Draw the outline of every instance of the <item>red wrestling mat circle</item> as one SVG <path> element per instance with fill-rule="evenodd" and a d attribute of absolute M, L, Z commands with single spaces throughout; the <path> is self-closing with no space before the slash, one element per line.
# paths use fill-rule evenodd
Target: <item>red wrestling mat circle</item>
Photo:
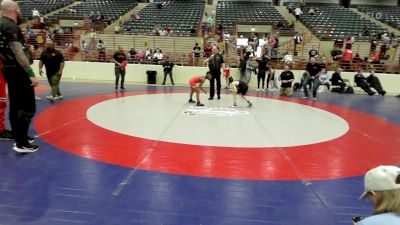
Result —
<path fill-rule="evenodd" d="M 348 132 L 339 138 L 322 143 L 291 147 L 251 148 L 238 148 L 214 147 L 171 143 L 134 137 L 107 130 L 94 124 L 87 119 L 86 114 L 88 109 L 95 104 L 118 97 L 114 94 L 105 94 L 66 101 L 51 107 L 39 114 L 35 121 L 35 127 L 43 140 L 60 149 L 82 157 L 122 166 L 175 174 L 220 178 L 263 180 L 309 180 L 341 178 L 362 175 L 371 168 L 381 164 L 397 164 L 400 160 L 400 127 L 376 116 L 337 106 L 299 99 L 267 96 L 269 98 L 297 103 L 314 107 L 331 112 L 346 120 L 350 128 Z M 158 94 L 164 92 L 129 92 L 123 96 L 151 94 Z M 304 127 L 299 127 L 297 132 L 306 132 Z"/>

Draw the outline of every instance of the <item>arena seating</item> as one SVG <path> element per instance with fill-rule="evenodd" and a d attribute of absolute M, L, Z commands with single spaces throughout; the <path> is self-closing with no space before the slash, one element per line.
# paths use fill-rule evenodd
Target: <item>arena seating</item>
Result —
<path fill-rule="evenodd" d="M 347 35 L 354 36 L 358 36 L 357 40 L 368 39 L 370 37 L 361 37 L 359 36 L 365 26 L 369 31 L 371 36 L 375 35 L 379 33 L 387 32 L 385 29 L 367 19 L 363 18 L 358 14 L 354 12 L 349 9 L 342 6 L 337 5 L 333 4 L 320 4 L 312 3 L 306 5 L 303 9 L 303 15 L 300 16 L 300 21 L 318 37 L 321 39 L 329 39 L 336 38 L 341 35 L 343 36 Z M 309 15 L 308 10 L 312 7 L 314 8 L 316 13 L 313 15 Z"/>
<path fill-rule="evenodd" d="M 153 35 L 153 29 L 157 26 L 166 29 L 167 27 L 171 27 L 174 35 L 183 36 L 190 36 L 190 31 L 192 27 L 198 30 L 204 10 L 205 2 L 197 0 L 188 0 L 184 1 L 165 1 L 147 5 L 146 7 L 139 12 L 140 20 L 133 17 L 124 26 L 124 28 L 127 33 L 144 34 Z M 157 8 L 157 4 L 162 3 L 162 8 Z"/>
<path fill-rule="evenodd" d="M 356 6 L 359 11 L 367 13 L 369 16 L 373 16 L 380 21 L 385 23 L 397 29 L 400 29 L 400 7 L 396 6 L 373 5 L 372 5 L 358 5 Z"/>
<path fill-rule="evenodd" d="M 234 32 L 234 22 L 256 23 L 260 23 L 269 24 L 278 23 L 279 21 L 286 22 L 286 20 L 280 14 L 275 7 L 271 6 L 269 2 L 259 2 L 237 1 L 219 1 L 217 7 L 217 12 L 216 25 L 218 26 L 221 24 L 230 33 Z"/>
<path fill-rule="evenodd" d="M 54 18 L 61 19 L 70 19 L 72 20 L 77 19 L 81 20 L 90 16 L 91 12 L 95 12 L 100 11 L 105 18 L 106 19 L 109 17 L 116 19 L 125 14 L 132 9 L 137 5 L 137 1 L 133 0 L 87 0 L 54 15 L 48 18 L 53 20 Z M 71 13 L 68 9 L 74 9 L 77 12 Z"/>
<path fill-rule="evenodd" d="M 43 15 L 58 9 L 69 5 L 73 3 L 75 1 L 71 0 L 34 0 L 36 1 L 28 0 L 24 0 L 22 1 L 18 1 L 19 5 L 21 9 L 22 16 L 24 21 L 33 19 L 32 14 L 32 10 L 35 8 Z"/>

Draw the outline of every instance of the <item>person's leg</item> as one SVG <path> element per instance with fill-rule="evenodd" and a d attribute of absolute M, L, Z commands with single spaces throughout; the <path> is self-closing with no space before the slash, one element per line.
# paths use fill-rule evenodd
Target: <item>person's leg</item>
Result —
<path fill-rule="evenodd" d="M 237 93 L 236 92 L 232 92 L 233 100 L 233 106 L 237 106 L 236 99 L 237 101 Z"/>
<path fill-rule="evenodd" d="M 6 83 L 3 75 L 0 71 L 0 134 L 1 138 L 6 138 L 6 132 L 5 115 L 7 102 Z M 9 132 L 7 132 L 10 139 L 12 138 L 12 134 L 11 136 Z"/>
<path fill-rule="evenodd" d="M 191 103 L 195 102 L 193 100 L 193 94 L 195 91 L 193 87 L 191 87 L 190 97 L 189 102 Z"/>
<path fill-rule="evenodd" d="M 9 117 L 11 126 L 17 147 L 25 146 L 29 146 L 28 135 L 29 126 L 32 119 L 34 115 L 36 110 L 34 90 L 30 80 L 22 69 L 16 68 L 12 68 L 5 71 L 6 78 L 8 85 L 10 108 Z"/>
<path fill-rule="evenodd" d="M 217 95 L 218 99 L 220 99 L 221 91 L 221 75 L 220 73 L 216 76 L 217 88 Z"/>
<path fill-rule="evenodd" d="M 313 84 L 313 98 L 316 98 L 317 97 L 317 93 L 318 89 L 321 84 L 320 80 L 318 78 L 314 78 L 312 82 Z"/>
<path fill-rule="evenodd" d="M 165 85 L 166 80 L 167 76 L 167 72 L 165 70 L 164 73 L 164 78 L 162 84 L 163 85 Z"/>
<path fill-rule="evenodd" d="M 268 91 L 269 87 L 269 83 L 271 79 L 271 75 L 272 74 L 268 73 L 266 84 L 266 88 Z"/>
<path fill-rule="evenodd" d="M 261 78 L 260 72 L 257 76 L 257 92 L 260 88 L 260 84 Z"/>
<path fill-rule="evenodd" d="M 293 93 L 293 89 L 290 87 L 286 88 L 285 89 L 285 96 L 290 97 L 292 97 Z"/>
<path fill-rule="evenodd" d="M 211 79 L 210 80 L 210 91 L 209 100 L 210 100 L 214 98 L 215 90 L 215 74 L 213 74 Z"/>
<path fill-rule="evenodd" d="M 304 77 L 302 84 L 304 92 L 305 97 L 308 97 L 308 91 L 307 86 L 310 79 L 308 78 L 310 77 Z"/>
<path fill-rule="evenodd" d="M 60 89 L 61 75 L 60 74 L 56 74 L 57 79 L 56 82 L 57 96 L 62 96 L 61 91 L 60 93 Z"/>
<path fill-rule="evenodd" d="M 387 93 L 386 92 L 383 88 L 380 81 L 377 77 L 374 77 L 372 81 L 371 86 L 372 87 L 377 90 L 379 94 L 383 95 Z"/>
<path fill-rule="evenodd" d="M 47 80 L 49 84 L 50 88 L 50 95 L 46 97 L 49 99 L 50 97 L 54 98 L 56 95 L 55 96 L 55 91 L 53 90 L 54 88 L 53 84 L 52 77 L 51 75 L 47 75 Z"/>
<path fill-rule="evenodd" d="M 125 89 L 124 85 L 125 77 L 126 72 L 125 69 L 120 68 L 121 80 L 120 88 L 123 89 Z"/>
<path fill-rule="evenodd" d="M 285 94 L 285 90 L 282 86 L 280 89 L 279 95 L 282 96 L 286 95 Z"/>
<path fill-rule="evenodd" d="M 261 75 L 262 83 L 262 89 L 264 89 L 265 81 L 265 75 L 266 77 L 265 71 L 262 71 L 262 75 L 261 73 L 262 77 Z"/>
<path fill-rule="evenodd" d="M 58 96 L 59 90 L 58 81 L 59 83 L 58 76 L 56 75 L 51 75 L 48 79 L 51 86 L 51 95 L 54 97 Z"/>
<path fill-rule="evenodd" d="M 117 67 L 115 67 L 115 89 L 118 89 L 119 81 L 119 75 L 120 77 L 119 68 Z"/>
<path fill-rule="evenodd" d="M 174 86 L 173 74 L 171 70 L 169 73 L 169 74 L 172 86 L 173 84 Z"/>

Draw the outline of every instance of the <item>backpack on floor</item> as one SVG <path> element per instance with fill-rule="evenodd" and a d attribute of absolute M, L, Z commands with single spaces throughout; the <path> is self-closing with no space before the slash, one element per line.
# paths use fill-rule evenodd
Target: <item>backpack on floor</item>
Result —
<path fill-rule="evenodd" d="M 345 91 L 346 94 L 354 94 L 354 90 L 353 87 L 347 87 Z"/>
<path fill-rule="evenodd" d="M 300 91 L 300 83 L 299 82 L 295 82 L 293 86 L 293 91 Z"/>

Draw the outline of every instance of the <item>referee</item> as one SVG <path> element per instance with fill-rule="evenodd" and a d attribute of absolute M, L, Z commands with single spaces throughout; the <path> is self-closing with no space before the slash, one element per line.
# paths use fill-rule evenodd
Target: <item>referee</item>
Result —
<path fill-rule="evenodd" d="M 21 12 L 17 2 L 10 0 L 3 0 L 0 5 L 2 16 L 0 20 L 0 57 L 4 64 L 3 73 L 8 86 L 10 107 L 9 117 L 12 130 L 15 140 L 15 144 L 13 148 L 16 152 L 23 153 L 28 153 L 37 151 L 40 148 L 36 145 L 30 144 L 34 141 L 28 137 L 28 132 L 31 120 L 35 114 L 36 108 L 35 102 L 34 87 L 38 85 L 38 81 L 31 67 L 27 52 L 29 50 L 24 48 L 24 39 L 21 30 L 18 25 L 21 25 Z"/>
<path fill-rule="evenodd" d="M 204 61 L 204 64 L 208 63 L 208 66 L 211 73 L 212 77 L 210 81 L 210 95 L 209 100 L 213 100 L 215 92 L 215 80 L 217 84 L 217 93 L 218 99 L 220 99 L 221 89 L 221 68 L 225 68 L 223 57 L 219 52 L 219 50 L 217 46 L 213 46 L 212 49 L 212 55 Z"/>

